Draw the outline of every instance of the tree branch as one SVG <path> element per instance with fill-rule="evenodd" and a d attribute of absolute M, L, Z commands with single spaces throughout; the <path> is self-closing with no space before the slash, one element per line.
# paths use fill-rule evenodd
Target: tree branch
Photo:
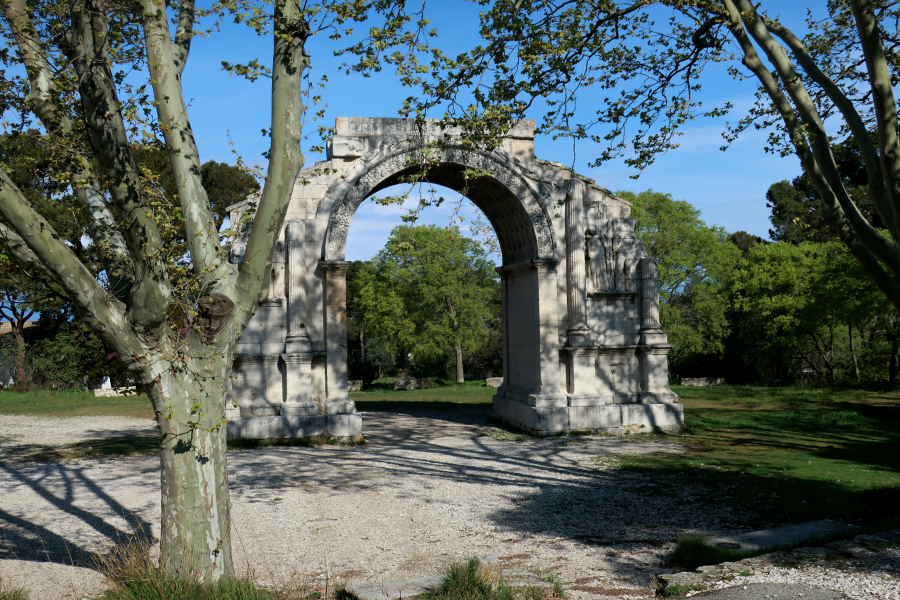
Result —
<path fill-rule="evenodd" d="M 28 12 L 25 0 L 8 0 L 4 7 L 4 14 L 9 25 L 28 76 L 31 90 L 28 99 L 33 111 L 47 130 L 68 134 L 72 132 L 72 124 L 67 116 L 55 107 L 52 96 L 54 90 L 53 73 Z M 89 210 L 92 219 L 89 225 L 89 232 L 93 240 L 107 248 L 110 258 L 107 270 L 113 280 L 122 283 L 113 287 L 129 289 L 134 275 L 124 238 L 115 226 L 115 222 L 90 168 L 88 160 L 78 151 L 75 157 L 77 163 L 69 179 L 76 196 Z"/>
<path fill-rule="evenodd" d="M 93 328 L 120 353 L 133 351 L 137 341 L 132 338 L 131 329 L 124 314 L 110 299 L 107 293 L 44 218 L 32 208 L 27 199 L 0 168 L 0 213 L 10 225 L 11 231 L 4 229 L 10 248 L 19 259 L 39 265 L 63 290 L 66 296 L 84 315 Z"/>
<path fill-rule="evenodd" d="M 826 205 L 825 216 L 832 224 L 838 234 L 879 288 L 900 309 L 900 286 L 884 269 L 878 260 L 853 231 L 841 207 L 823 175 L 806 139 L 803 128 L 797 118 L 793 107 L 781 91 L 772 75 L 762 62 L 747 34 L 741 15 L 732 0 L 722 0 L 728 11 L 730 20 L 727 25 L 738 42 L 744 55 L 743 64 L 752 71 L 780 114 L 805 171 Z"/>
<path fill-rule="evenodd" d="M 188 58 L 193 37 L 193 25 L 195 21 L 195 5 L 194 0 L 182 0 L 179 14 L 179 18 L 174 41 L 175 67 L 178 69 L 179 79 L 183 72 Z"/>
<path fill-rule="evenodd" d="M 894 239 L 900 241 L 897 236 L 900 232 L 900 137 L 898 137 L 898 119 L 896 101 L 893 92 L 893 83 L 878 30 L 878 23 L 870 0 L 851 0 L 851 6 L 859 33 L 862 50 L 865 57 L 875 111 L 881 158 L 881 163 L 889 202 L 894 211 L 893 218 Z"/>
<path fill-rule="evenodd" d="M 142 327 L 156 327 L 164 322 L 171 297 L 171 291 L 166 260 L 162 253 L 163 243 L 153 213 L 144 198 L 140 176 L 135 164 L 108 59 L 106 42 L 107 24 L 102 0 L 73 0 L 70 9 L 72 26 L 69 48 L 72 64 L 78 76 L 79 89 L 87 132 L 95 154 L 111 183 L 109 189 L 119 221 L 124 222 L 124 235 L 135 272 L 135 280 L 128 303 L 131 316 L 135 323 Z"/>
<path fill-rule="evenodd" d="M 201 183 L 201 165 L 182 92 L 181 75 L 184 65 L 176 56 L 175 48 L 185 48 L 171 43 L 164 0 L 141 0 L 144 11 L 144 27 L 146 47 L 158 118 L 161 125 L 185 223 L 186 236 L 195 272 L 200 276 L 204 293 L 208 293 L 225 279 L 233 270 L 223 258 L 214 219 L 206 192 Z"/>
<path fill-rule="evenodd" d="M 763 49 L 793 101 L 793 105 L 801 117 L 808 132 L 805 137 L 810 141 L 809 147 L 815 159 L 818 183 L 810 174 L 811 181 L 821 195 L 833 195 L 841 208 L 852 236 L 884 262 L 895 276 L 900 275 L 900 254 L 892 243 L 882 236 L 862 214 L 847 193 L 831 149 L 830 141 L 813 101 L 782 47 L 771 36 L 763 20 L 756 12 L 750 0 L 735 0 L 743 15 L 750 15 L 749 24 L 745 18 L 746 30 Z M 832 222 L 842 228 L 844 224 Z"/>
<path fill-rule="evenodd" d="M 297 175 L 302 167 L 304 160 L 300 147 L 302 128 L 302 116 L 305 110 L 300 94 L 301 79 L 309 63 L 304 47 L 310 32 L 309 25 L 302 18 L 294 0 L 277 0 L 275 8 L 275 33 L 272 75 L 272 127 L 269 165 L 266 180 L 248 241 L 244 260 L 240 265 L 236 303 L 238 310 L 235 332 L 239 332 L 252 315 L 268 286 L 268 272 Z"/>
<path fill-rule="evenodd" d="M 868 193 L 879 215 L 895 240 L 900 234 L 895 218 L 895 210 L 891 203 L 885 187 L 885 182 L 878 150 L 872 141 L 871 137 L 853 103 L 831 79 L 812 60 L 801 41 L 790 31 L 776 22 L 767 19 L 766 23 L 769 29 L 782 40 L 791 50 L 801 68 L 820 86 L 841 112 L 862 154 L 868 177 Z"/>

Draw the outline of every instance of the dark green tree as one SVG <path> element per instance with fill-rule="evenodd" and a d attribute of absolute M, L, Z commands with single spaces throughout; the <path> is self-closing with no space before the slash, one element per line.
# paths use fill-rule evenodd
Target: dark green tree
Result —
<path fill-rule="evenodd" d="M 742 253 L 721 227 L 707 225 L 700 219 L 700 211 L 686 201 L 674 200 L 670 194 L 648 190 L 638 194 L 626 191 L 616 192 L 618 196 L 632 203 L 632 215 L 636 220 L 636 233 L 650 255 L 659 259 L 660 318 L 673 346 L 670 356 L 672 373 L 679 373 L 685 370 L 702 372 L 712 369 L 725 351 L 725 343 L 730 333 L 728 283 Z"/>
<path fill-rule="evenodd" d="M 439 228 L 435 226 L 399 226 L 393 230 L 386 246 L 373 260 L 374 270 L 361 273 L 362 284 L 356 304 L 368 329 L 382 340 L 391 350 L 412 353 L 414 361 L 452 360 L 455 364 L 457 382 L 463 383 L 465 356 L 480 349 L 500 327 L 500 305 L 499 278 L 480 243 L 460 235 L 458 230 Z"/>
<path fill-rule="evenodd" d="M 774 228 L 768 231 L 772 240 L 798 243 L 802 241 L 823 242 L 839 239 L 838 233 L 833 229 L 822 208 L 822 199 L 806 174 L 802 174 L 789 182 L 785 180 L 772 184 L 766 194 L 767 204 L 771 209 L 770 219 Z M 832 150 L 843 184 L 865 218 L 878 228 L 882 228 L 883 224 L 878 214 L 874 209 L 868 190 L 868 175 L 859 149 L 851 138 L 843 143 L 834 146 Z"/>

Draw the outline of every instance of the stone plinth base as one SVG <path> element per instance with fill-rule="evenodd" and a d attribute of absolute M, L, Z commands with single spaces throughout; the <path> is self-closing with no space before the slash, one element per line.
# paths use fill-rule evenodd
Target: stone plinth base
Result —
<path fill-rule="evenodd" d="M 493 401 L 494 413 L 509 424 L 532 432 L 539 435 L 546 435 L 569 431 L 584 431 L 621 434 L 639 431 L 678 431 L 684 428 L 683 405 L 676 402 L 636 404 L 611 404 L 590 406 L 536 407 L 502 396 L 494 396 Z"/>
<path fill-rule="evenodd" d="M 362 435 L 362 418 L 359 413 L 348 414 L 246 417 L 229 420 L 227 424 L 227 438 L 249 440 L 276 439 L 293 439 L 322 436 L 357 438 Z"/>

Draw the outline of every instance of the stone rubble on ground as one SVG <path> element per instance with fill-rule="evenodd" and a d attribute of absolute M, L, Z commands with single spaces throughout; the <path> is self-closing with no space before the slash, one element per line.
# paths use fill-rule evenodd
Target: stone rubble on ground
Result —
<path fill-rule="evenodd" d="M 779 551 L 737 561 L 701 567 L 695 571 L 660 575 L 659 580 L 668 587 L 679 587 L 689 590 L 688 597 L 704 591 L 757 583 L 800 583 L 819 586 L 835 590 L 859 600 L 900 600 L 900 529 L 882 533 L 858 535 L 851 540 L 842 540 L 828 543 L 821 547 L 803 547 L 788 551 Z"/>

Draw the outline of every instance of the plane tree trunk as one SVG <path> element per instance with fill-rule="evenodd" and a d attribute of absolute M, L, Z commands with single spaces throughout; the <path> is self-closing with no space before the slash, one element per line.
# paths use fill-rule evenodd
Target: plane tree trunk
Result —
<path fill-rule="evenodd" d="M 238 339 L 266 292 L 272 258 L 296 178 L 304 162 L 300 147 L 302 115 L 301 81 L 309 60 L 303 48 L 310 31 L 295 1 L 275 0 L 272 18 L 274 49 L 271 73 L 272 121 L 268 171 L 247 242 L 246 258 L 239 266 L 228 263 L 200 177 L 199 158 L 181 88 L 181 77 L 189 52 L 195 13 L 193 0 L 184 0 L 175 7 L 164 0 L 140 0 L 146 56 L 158 119 L 176 181 L 187 249 L 192 259 L 192 272 L 178 274 L 182 285 L 189 280 L 193 287 L 184 297 L 176 297 L 166 239 L 133 155 L 111 64 L 110 7 L 101 0 L 71 0 L 70 27 L 60 46 L 67 56 L 72 81 L 77 81 L 84 136 L 90 143 L 96 178 L 82 169 L 71 182 L 77 192 L 93 192 L 102 180 L 105 194 L 82 194 L 98 204 L 100 230 L 116 243 L 105 242 L 109 257 L 122 267 L 104 281 L 123 281 L 116 290 L 107 289 L 0 168 L 0 230 L 15 258 L 37 269 L 72 303 L 80 319 L 114 350 L 150 397 L 160 429 L 161 500 L 161 565 L 169 574 L 210 582 L 233 575 L 226 455 L 225 400 L 227 376 Z M 47 130 L 62 135 L 73 125 L 54 111 L 53 71 L 24 1 L 10 0 L 3 12 L 30 78 L 32 110 Z M 169 7 L 178 12 L 175 36 L 169 30 Z M 185 317 L 191 322 L 185 333 Z"/>

